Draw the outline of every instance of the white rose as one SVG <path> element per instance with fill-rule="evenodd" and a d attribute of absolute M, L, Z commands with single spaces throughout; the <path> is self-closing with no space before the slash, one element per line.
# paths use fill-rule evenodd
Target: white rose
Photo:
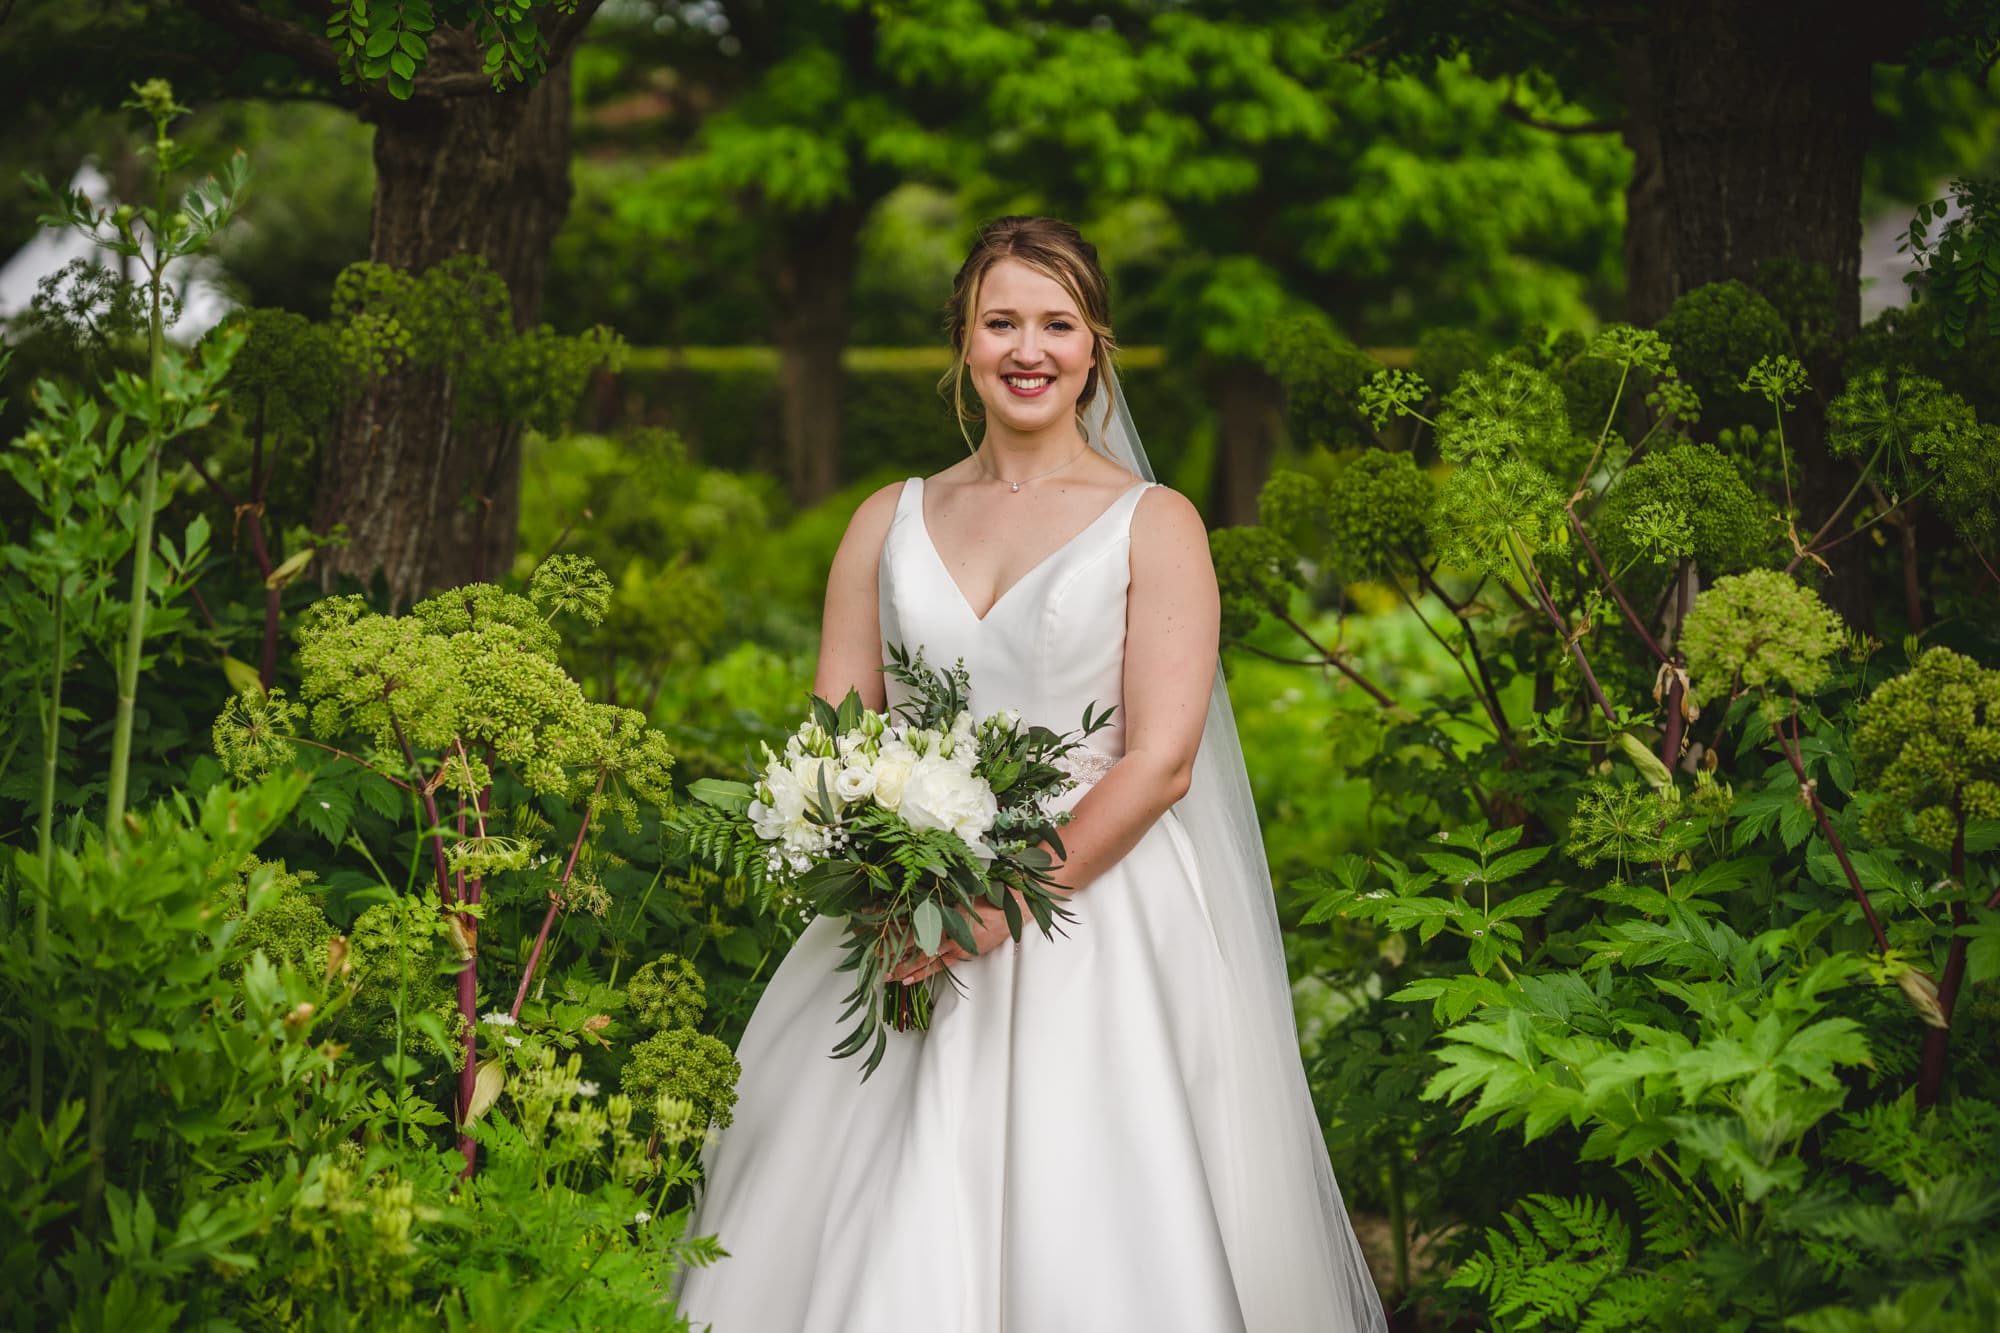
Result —
<path fill-rule="evenodd" d="M 842 802 L 853 802 L 869 798 L 875 791 L 876 780 L 872 767 L 864 765 L 843 768 L 834 784 L 834 793 Z"/>
<path fill-rule="evenodd" d="M 824 757 L 806 756 L 793 761 L 791 770 L 808 805 L 815 810 L 819 809 L 818 795 L 820 778 L 822 773 L 830 793 L 836 783 L 840 772 L 839 760 Z M 822 814 L 834 813 L 821 810 Z"/>
<path fill-rule="evenodd" d="M 902 747 L 893 749 L 886 748 L 871 767 L 874 783 L 873 796 L 878 805 L 893 812 L 898 810 L 907 783 L 918 761 Z"/>
<path fill-rule="evenodd" d="M 914 829 L 942 829 L 956 834 L 977 851 L 983 850 L 983 836 L 990 830 L 997 814 L 997 801 L 987 783 L 973 774 L 967 765 L 932 756 L 919 761 L 903 786 L 899 813 Z"/>

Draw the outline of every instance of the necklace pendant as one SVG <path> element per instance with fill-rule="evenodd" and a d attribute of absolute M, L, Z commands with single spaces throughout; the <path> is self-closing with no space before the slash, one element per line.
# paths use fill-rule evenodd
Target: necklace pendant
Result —
<path fill-rule="evenodd" d="M 1020 483 L 1018 481 L 1010 483 L 1013 493 L 1018 493 L 1021 488 Z"/>

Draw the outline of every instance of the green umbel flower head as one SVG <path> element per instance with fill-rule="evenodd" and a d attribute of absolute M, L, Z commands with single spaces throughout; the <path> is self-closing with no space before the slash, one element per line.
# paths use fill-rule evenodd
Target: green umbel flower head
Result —
<path fill-rule="evenodd" d="M 1745 688 L 1760 689 L 1787 686 L 1801 693 L 1810 693 L 1825 683 L 1831 658 L 1845 643 L 1842 620 L 1816 594 L 1776 570 L 1758 569 L 1720 579 L 1696 599 L 1682 632 L 1681 643 L 1692 679 L 1691 694 L 1699 703 L 1727 694 L 1739 672 Z"/>
<path fill-rule="evenodd" d="M 732 1121 L 740 1066 L 727 1045 L 712 1036 L 679 1027 L 663 1030 L 634 1046 L 620 1076 L 623 1088 L 638 1107 L 654 1107 L 662 1097 L 694 1103 L 719 1127 L 726 1128 Z"/>
<path fill-rule="evenodd" d="M 1225 641 L 1240 639 L 1251 632 L 1266 614 L 1287 609 L 1292 590 L 1299 585 L 1297 552 L 1282 535 L 1266 527 L 1222 528 L 1210 534 L 1211 554 L 1221 593 L 1221 634 Z"/>
<path fill-rule="evenodd" d="M 1466 373 L 1444 398 L 1437 417 L 1438 451 L 1452 461 L 1521 459 L 1563 478 L 1571 478 L 1590 454 L 1590 440 L 1573 430 L 1562 391 L 1548 374 L 1518 360 L 1496 355 L 1483 370 Z"/>
<path fill-rule="evenodd" d="M 627 1001 L 639 1023 L 644 1026 L 659 1029 L 696 1027 L 706 1007 L 704 980 L 690 961 L 677 955 L 667 954 L 643 966 L 632 976 L 627 988 Z"/>
<path fill-rule="evenodd" d="M 1670 345 L 1682 379 L 1692 387 L 1705 407 L 1704 418 L 1722 426 L 1770 420 L 1770 409 L 1761 396 L 1742 387 L 1744 371 L 1762 358 L 1790 351 L 1791 340 L 1782 315 L 1769 301 L 1741 282 L 1729 281 L 1695 288 L 1678 298 L 1656 330 Z"/>
<path fill-rule="evenodd" d="M 1372 577 L 1422 557 L 1428 546 L 1425 522 L 1436 490 L 1407 454 L 1370 449 L 1341 465 L 1328 482 L 1301 472 L 1282 471 L 1274 474 L 1259 496 L 1260 520 L 1308 558 L 1323 561 L 1348 578 Z"/>
<path fill-rule="evenodd" d="M 1708 444 L 1678 444 L 1641 459 L 1620 476 L 1595 521 L 1605 554 L 1614 570 L 1649 552 L 1664 517 L 1676 529 L 1686 529 L 1685 552 L 1712 574 L 1738 571 L 1758 561 L 1777 531 L 1774 511 L 1749 488 L 1733 460 Z"/>
<path fill-rule="evenodd" d="M 1942 849 L 1952 846 L 1961 816 L 1968 821 L 2000 818 L 2000 673 L 1946 648 L 1926 651 L 1912 670 L 1883 684 L 1860 706 L 1853 744 L 1859 775 L 1876 799 L 1864 813 L 1864 825 L 1871 836 L 1885 841 L 1898 835 L 1908 819 L 1919 842 Z"/>
<path fill-rule="evenodd" d="M 253 857 L 246 862 L 230 895 L 229 917 L 243 919 L 231 943 L 231 952 L 245 960 L 254 952 L 262 952 L 273 964 L 294 966 L 316 978 L 325 971 L 329 945 L 334 932 L 321 907 L 320 897 L 305 887 L 315 877 L 309 872 L 289 872 L 282 860 L 269 862 Z M 251 885 L 266 871 L 271 875 L 262 908 L 246 917 Z"/>
<path fill-rule="evenodd" d="M 1515 458 L 1495 464 L 1482 461 L 1466 463 L 1446 481 L 1429 516 L 1431 543 L 1444 565 L 1457 569 L 1504 574 L 1512 572 L 1515 555 L 1530 557 L 1541 548 L 1567 546 L 1568 530 L 1563 517 L 1563 494 L 1552 477 L 1542 468 Z"/>

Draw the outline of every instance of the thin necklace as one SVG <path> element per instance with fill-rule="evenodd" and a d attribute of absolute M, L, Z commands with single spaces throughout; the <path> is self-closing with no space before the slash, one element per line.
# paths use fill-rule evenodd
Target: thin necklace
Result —
<path fill-rule="evenodd" d="M 1063 463 L 1042 473 L 1018 480 L 1010 481 L 1011 493 L 1019 493 L 1023 483 L 1044 478 L 1071 465 L 1089 448 L 1087 439 L 1080 449 Z M 1000 477 L 988 467 L 982 464 L 982 470 L 986 470 L 994 480 L 1008 480 Z"/>

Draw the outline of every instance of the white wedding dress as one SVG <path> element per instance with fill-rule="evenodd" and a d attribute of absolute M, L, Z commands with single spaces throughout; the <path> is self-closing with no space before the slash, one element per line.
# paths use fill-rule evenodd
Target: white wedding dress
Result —
<path fill-rule="evenodd" d="M 772 977 L 739 1045 L 742 1075 L 733 1125 L 710 1141 L 692 1235 L 715 1233 L 732 1257 L 682 1274 L 679 1309 L 716 1333 L 1352 1333 L 1386 1326 L 1335 1186 L 1298 1060 L 1292 1014 L 1262 1012 L 1222 964 L 1205 885 L 1180 816 L 1168 811 L 1128 854 L 1073 898 L 1067 934 L 1045 939 L 1031 924 L 1021 940 L 954 967 L 964 993 L 942 983 L 929 1030 L 892 1034 L 882 1064 L 864 1084 L 859 1059 L 830 1059 L 851 974 L 834 972 L 845 920 L 814 919 Z M 976 617 L 931 542 L 923 519 L 922 480 L 906 482 L 879 561 L 880 633 L 943 668 L 964 657 L 977 717 L 1008 705 L 1059 732 L 1078 727 L 1086 704 L 1121 704 L 1130 519 L 1148 483 L 1137 483 Z M 1244 1043 L 1275 1029 L 1289 1040 L 1289 1077 L 1254 1076 Z M 1101 770 L 1123 751 L 1122 712 L 1090 740 Z"/>

